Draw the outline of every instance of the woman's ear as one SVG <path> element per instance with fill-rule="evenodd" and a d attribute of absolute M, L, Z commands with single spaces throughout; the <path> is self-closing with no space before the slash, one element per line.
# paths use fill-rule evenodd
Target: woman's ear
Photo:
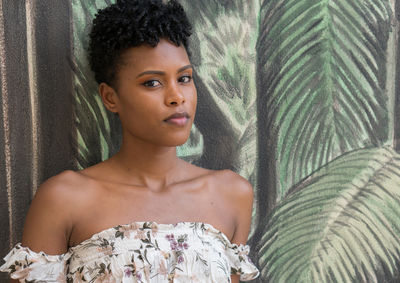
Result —
<path fill-rule="evenodd" d="M 99 86 L 99 93 L 103 102 L 103 103 L 108 110 L 114 113 L 118 113 L 118 96 L 114 89 L 112 87 L 105 83 L 101 83 Z"/>

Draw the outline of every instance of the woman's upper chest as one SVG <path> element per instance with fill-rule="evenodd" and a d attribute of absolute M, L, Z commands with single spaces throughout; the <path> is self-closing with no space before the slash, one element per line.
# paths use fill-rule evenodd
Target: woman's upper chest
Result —
<path fill-rule="evenodd" d="M 104 230 L 118 225 L 146 221 L 159 223 L 170 224 L 181 222 L 198 222 L 209 223 L 224 233 L 231 240 L 235 229 L 233 216 L 228 213 L 229 209 L 216 188 L 212 188 L 212 181 L 196 180 L 195 181 L 171 186 L 162 191 L 154 192 L 144 187 L 108 184 L 95 184 L 84 193 L 88 194 L 82 198 L 86 200 L 84 206 L 77 207 L 73 214 L 74 222 L 73 228 L 69 238 L 69 246 L 73 246 L 91 237 L 92 235 Z"/>

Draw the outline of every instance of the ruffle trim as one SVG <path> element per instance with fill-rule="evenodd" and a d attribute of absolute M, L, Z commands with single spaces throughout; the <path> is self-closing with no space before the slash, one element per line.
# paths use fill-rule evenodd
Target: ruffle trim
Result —
<path fill-rule="evenodd" d="M 18 279 L 24 282 L 31 280 L 47 280 L 45 281 L 53 280 L 57 282 L 66 282 L 66 263 L 71 255 L 69 252 L 61 255 L 49 255 L 43 252 L 35 252 L 26 247 L 21 246 L 20 242 L 4 257 L 5 263 L 0 268 L 0 272 L 9 272 L 11 279 Z"/>
<path fill-rule="evenodd" d="M 135 265 L 137 270 L 132 270 L 128 267 L 133 265 L 134 254 L 137 253 L 145 254 L 145 249 L 139 249 L 134 252 L 114 253 L 110 256 L 105 257 L 97 262 L 89 264 L 91 266 L 80 266 L 70 267 L 69 272 L 73 280 L 84 281 L 89 281 L 93 278 L 93 274 L 97 278 L 104 280 L 109 276 L 123 281 L 127 274 L 130 274 L 139 278 L 145 277 L 147 267 L 140 264 L 138 260 Z M 249 281 L 259 277 L 259 271 L 255 265 L 252 262 L 248 255 L 250 251 L 250 246 L 241 244 L 231 244 L 225 248 L 226 259 L 230 269 L 230 275 L 239 275 L 241 281 Z M 168 251 L 162 257 L 161 253 L 156 256 L 155 265 L 160 266 L 167 266 L 168 264 L 166 259 L 174 258 L 174 251 Z M 95 274 L 89 272 L 90 277 L 87 277 L 87 271 L 90 270 L 94 271 L 98 268 L 101 274 Z M 177 259 L 173 260 L 177 265 Z M 167 282 L 167 277 L 165 277 L 165 282 Z M 197 253 L 196 251 L 192 251 L 193 253 Z M 165 276 L 169 276 L 166 272 Z"/>
<path fill-rule="evenodd" d="M 259 271 L 256 267 L 252 262 L 249 256 L 248 257 L 250 250 L 250 246 L 241 244 L 239 245 L 231 243 L 228 247 L 226 252 L 231 268 L 231 275 L 240 275 L 240 281 L 249 281 L 254 279 L 259 276 Z"/>
<path fill-rule="evenodd" d="M 66 262 L 72 255 L 68 252 L 61 255 L 49 255 L 43 252 L 35 252 L 26 247 L 22 247 L 20 243 L 14 247 L 4 259 L 7 262 L 0 267 L 0 271 L 10 273 L 11 278 L 22 280 L 23 283 L 27 280 L 54 280 L 57 282 L 66 282 Z M 231 275 L 240 275 L 240 281 L 249 281 L 259 276 L 259 272 L 248 256 L 250 249 L 249 245 L 244 245 L 230 244 L 226 250 L 227 258 L 231 268 Z M 131 257 L 127 254 L 121 257 L 110 259 L 112 263 L 110 267 L 112 275 L 120 278 L 124 277 L 124 273 L 118 272 L 119 268 L 115 268 L 118 266 L 127 266 L 132 263 Z M 82 274 L 76 273 L 77 270 L 69 270 L 73 273 L 72 277 L 78 280 L 82 280 Z"/>

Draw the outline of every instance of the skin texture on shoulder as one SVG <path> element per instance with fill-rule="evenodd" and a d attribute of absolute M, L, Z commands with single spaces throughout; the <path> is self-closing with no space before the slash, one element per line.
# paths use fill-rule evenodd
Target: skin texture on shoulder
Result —
<path fill-rule="evenodd" d="M 250 230 L 253 201 L 253 192 L 252 185 L 247 180 L 230 170 L 221 170 L 218 174 L 218 188 L 221 192 L 221 198 L 224 199 L 229 207 L 228 210 L 234 218 L 235 224 L 235 230 L 231 242 L 238 244 L 245 244 Z"/>
<path fill-rule="evenodd" d="M 27 215 L 25 221 L 23 236 L 21 243 L 23 247 L 27 247 L 35 252 L 44 252 L 50 255 L 57 255 L 64 254 L 68 248 L 68 238 L 72 229 L 72 225 L 73 219 L 72 212 L 79 203 L 80 189 L 82 182 L 82 178 L 74 171 L 67 170 L 49 179 L 39 187 L 31 204 Z M 17 283 L 19 280 L 10 279 L 9 283 Z"/>
<path fill-rule="evenodd" d="M 36 252 L 42 251 L 51 255 L 57 255 L 65 253 L 68 248 L 68 239 L 72 229 L 74 219 L 73 212 L 85 201 L 81 197 L 82 193 L 83 179 L 75 172 L 67 170 L 49 179 L 39 187 L 29 209 L 25 223 L 22 241 L 22 245 L 27 247 Z"/>
<path fill-rule="evenodd" d="M 244 178 L 230 170 L 223 170 L 218 172 L 217 176 L 217 189 L 221 191 L 221 198 L 227 202 L 228 209 L 227 212 L 230 211 L 235 220 L 235 230 L 231 240 L 232 243 L 239 244 L 246 244 L 250 229 L 253 201 L 253 192 L 252 185 Z M 239 275 L 232 275 L 231 277 L 232 283 L 238 283 L 240 278 Z"/>

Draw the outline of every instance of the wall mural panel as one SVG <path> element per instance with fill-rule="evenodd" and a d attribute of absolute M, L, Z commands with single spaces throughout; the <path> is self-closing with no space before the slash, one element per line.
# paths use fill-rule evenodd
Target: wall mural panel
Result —
<path fill-rule="evenodd" d="M 400 140 L 400 101 L 399 4 L 394 0 L 206 0 L 202 1 L 180 0 L 194 25 L 194 33 L 191 39 L 191 59 L 195 69 L 195 81 L 198 91 L 198 111 L 189 141 L 177 150 L 182 158 L 200 166 L 213 169 L 232 169 L 253 183 L 255 195 L 252 226 L 248 242 L 253 246 L 252 257 L 261 270 L 261 277 L 254 282 L 395 282 L 400 280 Z M 71 0 L 68 7 L 59 7 L 64 21 L 53 29 L 43 23 L 55 21 L 54 9 L 44 7 L 43 1 L 29 1 L 19 6 L 10 1 L 0 0 L 0 28 L 5 27 L 0 33 L 2 121 L 0 132 L 2 152 L 0 204 L 1 224 L 8 229 L 3 230 L 1 251 L 5 254 L 9 246 L 18 242 L 23 218 L 37 183 L 67 168 L 84 168 L 108 158 L 117 151 L 121 141 L 121 131 L 117 117 L 105 110 L 97 93 L 97 86 L 89 69 L 85 53 L 88 31 L 96 10 L 114 2 L 110 0 Z M 22 73 L 20 84 L 27 87 L 14 96 L 16 100 L 41 101 L 34 112 L 39 114 L 39 144 L 36 161 L 37 169 L 29 165 L 9 166 L 18 158 L 6 154 L 18 152 L 25 146 L 27 153 L 36 151 L 32 146 L 34 127 L 20 117 L 12 117 L 9 89 L 18 83 L 8 76 Z M 34 38 L 29 37 L 29 27 L 16 27 L 26 36 L 21 36 L 20 58 L 13 57 L 10 47 L 16 45 L 10 35 L 12 13 L 28 11 L 33 22 Z M 57 100 L 57 87 L 68 84 L 73 88 L 64 90 L 62 102 L 73 106 L 56 116 L 44 110 Z M 30 41 L 42 47 L 55 46 L 58 56 L 40 52 L 29 55 Z M 57 73 L 65 76 L 53 82 L 44 80 L 50 76 L 47 66 L 55 66 L 61 61 L 64 65 Z M 49 171 L 48 156 L 61 150 L 63 158 Z M 18 136 L 13 142 L 7 126 L 27 131 L 29 138 Z M 51 117 L 64 117 L 64 128 L 52 126 Z M 7 61 L 20 63 L 12 73 Z M 55 133 L 64 143 L 45 138 Z M 32 84 L 32 74 L 37 74 L 37 84 Z M 42 43 L 57 38 L 55 45 Z M 23 104 L 14 107 L 19 111 L 23 110 Z"/>

